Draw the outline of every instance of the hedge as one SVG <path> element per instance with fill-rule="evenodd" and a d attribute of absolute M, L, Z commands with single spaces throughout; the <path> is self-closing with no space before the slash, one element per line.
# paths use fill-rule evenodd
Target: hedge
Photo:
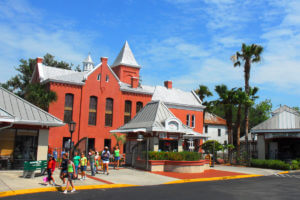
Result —
<path fill-rule="evenodd" d="M 150 151 L 149 154 L 149 160 L 166 160 L 183 161 L 197 161 L 202 159 L 202 154 L 197 152 L 185 152 L 187 151 L 181 152 L 160 152 Z"/>
<path fill-rule="evenodd" d="M 256 159 L 252 159 L 251 161 L 251 165 L 252 167 L 265 168 L 271 169 L 284 170 L 289 170 L 291 169 L 291 165 L 280 160 L 264 160 Z"/>

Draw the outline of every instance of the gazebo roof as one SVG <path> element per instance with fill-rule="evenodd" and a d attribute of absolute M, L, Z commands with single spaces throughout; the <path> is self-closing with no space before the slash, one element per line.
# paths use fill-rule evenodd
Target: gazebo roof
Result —
<path fill-rule="evenodd" d="M 138 112 L 136 116 L 130 121 L 116 130 L 109 131 L 112 133 L 117 132 L 121 133 L 144 132 L 160 132 L 179 133 L 183 134 L 187 136 L 198 137 L 206 137 L 201 134 L 194 131 L 190 128 L 184 125 L 167 107 L 162 101 L 152 101 L 146 105 L 142 110 Z"/>

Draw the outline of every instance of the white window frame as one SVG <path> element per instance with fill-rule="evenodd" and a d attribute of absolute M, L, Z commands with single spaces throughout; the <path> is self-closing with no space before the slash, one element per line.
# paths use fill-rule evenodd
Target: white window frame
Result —
<path fill-rule="evenodd" d="M 106 82 L 109 82 L 109 75 L 106 75 Z"/>
<path fill-rule="evenodd" d="M 192 121 L 191 119 L 192 128 L 195 128 L 195 115 L 192 115 Z"/>
<path fill-rule="evenodd" d="M 101 81 L 101 74 L 98 74 L 97 79 L 99 81 Z"/>
<path fill-rule="evenodd" d="M 190 116 L 191 115 L 187 114 L 186 119 L 186 124 L 189 128 L 190 126 Z"/>

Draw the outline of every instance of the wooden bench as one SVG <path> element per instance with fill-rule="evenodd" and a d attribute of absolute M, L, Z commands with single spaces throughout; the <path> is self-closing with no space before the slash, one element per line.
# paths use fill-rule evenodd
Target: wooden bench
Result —
<path fill-rule="evenodd" d="M 36 171 L 39 170 L 40 170 L 40 174 L 43 175 L 45 172 L 47 168 L 47 160 L 41 160 L 39 161 L 24 161 L 24 165 L 23 178 L 25 178 L 29 176 L 32 178 L 36 177 L 35 176 Z"/>

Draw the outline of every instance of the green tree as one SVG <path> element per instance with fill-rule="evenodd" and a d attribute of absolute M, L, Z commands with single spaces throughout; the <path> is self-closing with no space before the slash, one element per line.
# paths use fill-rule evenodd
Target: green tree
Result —
<path fill-rule="evenodd" d="M 214 140 L 208 140 L 202 144 L 201 147 L 204 151 L 208 153 L 213 154 L 213 148 L 215 152 L 215 156 L 217 153 L 217 152 L 223 149 L 222 144 L 221 145 L 218 141 Z"/>
<path fill-rule="evenodd" d="M 124 135 L 120 135 L 116 133 L 114 133 L 113 132 L 112 137 L 114 137 L 117 143 L 117 146 L 120 146 L 120 144 L 125 144 L 126 140 L 126 136 Z"/>
<path fill-rule="evenodd" d="M 43 85 L 36 83 L 31 83 L 31 78 L 37 63 L 36 64 L 36 59 L 27 59 L 29 60 L 21 59 L 18 67 L 16 67 L 18 74 L 10 79 L 5 83 L 1 84 L 1 86 L 34 104 L 42 109 L 47 110 L 50 103 L 56 101 L 57 97 L 55 92 L 51 91 L 47 85 Z M 47 53 L 44 57 L 43 64 L 48 66 L 60 68 L 65 69 L 71 69 L 74 64 L 69 64 L 63 61 L 56 61 L 52 55 Z"/>
<path fill-rule="evenodd" d="M 236 52 L 235 56 L 231 57 L 234 62 L 234 67 L 239 66 L 243 63 L 244 65 L 244 75 L 245 87 L 245 91 L 249 96 L 250 87 L 249 83 L 251 66 L 252 63 L 256 63 L 261 61 L 261 54 L 263 51 L 263 47 L 259 45 L 254 44 L 250 45 L 247 45 L 243 43 L 242 45 L 241 52 Z M 247 156 L 247 160 L 249 160 L 249 155 L 248 138 L 249 118 L 249 109 L 246 105 L 245 110 L 245 139 Z"/>
<path fill-rule="evenodd" d="M 262 122 L 270 118 L 272 110 L 272 104 L 270 99 L 265 99 L 267 100 L 262 101 L 250 108 L 249 117 L 249 129 L 250 129 Z"/>

